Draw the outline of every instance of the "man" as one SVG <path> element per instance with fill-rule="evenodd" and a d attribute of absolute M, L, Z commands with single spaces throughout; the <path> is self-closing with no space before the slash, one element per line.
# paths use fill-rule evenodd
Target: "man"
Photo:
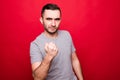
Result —
<path fill-rule="evenodd" d="M 74 46 L 72 40 L 71 36 L 70 36 L 69 32 L 68 32 L 64 30 L 58 30 L 61 20 L 61 11 L 59 7 L 55 4 L 47 4 L 42 8 L 40 22 L 43 24 L 44 28 L 44 32 L 39 35 L 33 42 L 31 42 L 30 48 L 30 52 L 32 68 L 34 80 L 83 80 L 83 78 L 81 70 L 79 61 L 76 55 Z"/>

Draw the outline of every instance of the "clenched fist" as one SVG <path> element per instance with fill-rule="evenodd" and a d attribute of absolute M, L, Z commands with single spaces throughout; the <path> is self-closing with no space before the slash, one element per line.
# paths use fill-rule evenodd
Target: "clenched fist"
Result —
<path fill-rule="evenodd" d="M 58 51 L 58 49 L 56 45 L 52 42 L 48 43 L 46 43 L 45 46 L 45 50 L 48 56 L 52 57 L 53 58 L 57 55 Z"/>

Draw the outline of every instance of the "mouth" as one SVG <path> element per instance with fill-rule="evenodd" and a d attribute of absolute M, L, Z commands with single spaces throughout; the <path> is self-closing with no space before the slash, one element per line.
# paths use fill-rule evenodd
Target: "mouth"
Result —
<path fill-rule="evenodd" d="M 53 31 L 56 30 L 56 27 L 54 26 L 50 27 L 48 27 L 48 29 Z"/>
<path fill-rule="evenodd" d="M 50 27 L 44 29 L 50 34 L 53 34 L 57 32 L 58 28 L 55 26 L 48 26 Z"/>

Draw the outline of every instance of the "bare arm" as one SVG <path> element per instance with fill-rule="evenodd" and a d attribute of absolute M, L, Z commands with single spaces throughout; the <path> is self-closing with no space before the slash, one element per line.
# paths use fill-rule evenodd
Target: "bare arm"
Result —
<path fill-rule="evenodd" d="M 52 60 L 57 54 L 58 49 L 57 48 L 55 44 L 51 43 L 47 44 L 45 46 L 46 55 L 42 61 L 43 62 L 37 62 L 32 64 L 32 68 L 34 80 L 45 80 L 46 77 L 48 73 Z"/>
<path fill-rule="evenodd" d="M 73 68 L 77 76 L 78 80 L 83 80 L 82 70 L 81 69 L 80 63 L 77 57 L 76 53 L 72 53 L 72 62 Z"/>

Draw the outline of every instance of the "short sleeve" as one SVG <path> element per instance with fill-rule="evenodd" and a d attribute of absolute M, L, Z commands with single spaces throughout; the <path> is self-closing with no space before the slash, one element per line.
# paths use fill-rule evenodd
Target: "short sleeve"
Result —
<path fill-rule="evenodd" d="M 72 42 L 72 46 L 71 44 L 72 48 L 72 53 L 76 51 L 75 46 L 74 48 L 73 40 Z"/>
<path fill-rule="evenodd" d="M 72 53 L 76 51 L 72 38 L 69 32 L 67 31 L 71 44 L 71 49 Z"/>
<path fill-rule="evenodd" d="M 42 56 L 38 46 L 35 42 L 32 42 L 30 45 L 30 54 L 31 64 L 35 63 L 36 62 L 41 62 L 42 60 Z"/>

